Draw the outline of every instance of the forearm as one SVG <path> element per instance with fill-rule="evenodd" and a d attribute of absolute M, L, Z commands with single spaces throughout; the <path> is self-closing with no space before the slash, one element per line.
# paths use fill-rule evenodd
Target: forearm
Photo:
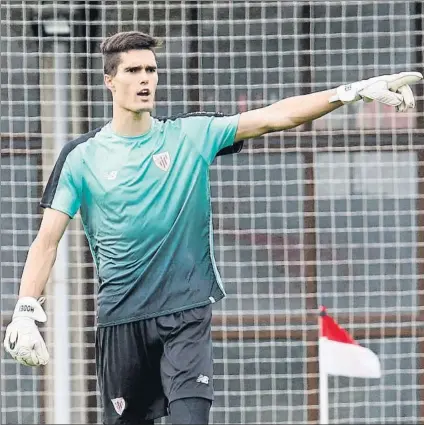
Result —
<path fill-rule="evenodd" d="M 19 293 L 19 297 L 31 296 L 37 298 L 41 295 L 47 282 L 56 258 L 57 248 L 56 244 L 51 244 L 41 238 L 36 238 L 32 244 L 29 250 L 23 273 Z"/>
<path fill-rule="evenodd" d="M 265 108 L 269 115 L 271 131 L 278 131 L 293 128 L 316 119 L 340 107 L 344 104 L 339 101 L 329 103 L 329 98 L 335 94 L 335 90 L 325 90 L 327 91 L 318 92 L 306 95 L 292 97 L 281 100 Z"/>

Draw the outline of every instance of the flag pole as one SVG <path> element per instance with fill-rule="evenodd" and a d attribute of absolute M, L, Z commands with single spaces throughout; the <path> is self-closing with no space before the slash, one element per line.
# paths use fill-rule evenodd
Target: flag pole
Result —
<path fill-rule="evenodd" d="M 319 323 L 319 335 L 318 342 L 319 352 L 318 356 L 319 370 L 319 419 L 321 425 L 325 425 L 329 424 L 329 412 L 328 389 L 328 374 L 324 367 L 325 363 L 322 358 L 323 353 L 322 344 L 323 337 L 322 332 L 322 326 L 321 322 L 322 318 L 322 315 L 326 314 L 326 310 L 325 307 L 321 307 L 321 311 L 318 319 Z"/>
<path fill-rule="evenodd" d="M 322 366 L 324 363 L 321 359 L 322 352 L 321 345 L 321 339 L 320 337 L 319 346 L 319 406 L 320 424 L 325 425 L 329 424 L 329 412 L 328 391 L 328 375 Z"/>

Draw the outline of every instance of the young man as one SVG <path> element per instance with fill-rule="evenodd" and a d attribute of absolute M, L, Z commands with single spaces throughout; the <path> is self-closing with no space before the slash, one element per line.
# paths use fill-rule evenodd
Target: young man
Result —
<path fill-rule="evenodd" d="M 202 113 L 163 120 L 151 118 L 158 79 L 154 38 L 139 32 L 125 32 L 108 37 L 101 45 L 104 61 L 104 80 L 113 97 L 113 118 L 108 124 L 67 144 L 59 156 L 44 193 L 41 204 L 45 209 L 40 229 L 30 248 L 22 278 L 17 305 L 5 335 L 5 348 L 18 362 L 32 366 L 47 364 L 49 355 L 35 322 L 46 322 L 46 316 L 39 301 L 54 262 L 58 244 L 69 221 L 79 209 L 99 276 L 97 348 L 96 362 L 106 424 L 133 424 L 148 423 L 170 412 L 172 423 L 207 424 L 213 398 L 212 375 L 211 306 L 225 295 L 213 255 L 208 173 L 210 165 L 219 153 L 236 152 L 242 140 L 294 127 L 317 118 L 345 104 L 361 100 L 374 100 L 391 105 L 402 111 L 414 107 L 414 97 L 408 85 L 422 79 L 422 74 L 411 72 L 379 77 L 342 86 L 336 89 L 286 99 L 266 107 L 232 116 L 215 116 Z"/>

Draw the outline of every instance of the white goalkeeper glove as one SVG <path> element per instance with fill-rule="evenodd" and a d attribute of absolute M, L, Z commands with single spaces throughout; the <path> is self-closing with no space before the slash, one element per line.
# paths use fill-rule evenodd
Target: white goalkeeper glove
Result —
<path fill-rule="evenodd" d="M 4 341 L 5 349 L 18 362 L 24 365 L 31 366 L 38 366 L 48 364 L 49 356 L 45 343 L 34 321 L 42 322 L 46 322 L 47 317 L 39 301 L 32 297 L 23 297 L 18 300 L 13 314 L 12 321 L 7 327 Z"/>
<path fill-rule="evenodd" d="M 415 108 L 415 101 L 413 93 L 409 85 L 417 82 L 424 78 L 420 72 L 402 72 L 397 74 L 387 75 L 380 76 L 345 85 L 339 86 L 336 90 L 336 94 L 329 99 L 330 103 L 340 100 L 343 104 L 349 104 L 362 99 L 367 102 L 375 100 L 381 103 L 395 107 L 396 111 L 403 112 L 410 108 Z"/>

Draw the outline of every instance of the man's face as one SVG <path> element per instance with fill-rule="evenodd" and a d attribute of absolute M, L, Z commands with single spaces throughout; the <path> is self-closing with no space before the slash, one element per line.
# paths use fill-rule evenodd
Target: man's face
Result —
<path fill-rule="evenodd" d="M 105 75 L 105 84 L 111 90 L 115 104 L 124 109 L 129 111 L 138 113 L 146 111 L 151 112 L 153 109 L 156 89 L 158 81 L 157 66 L 154 52 L 147 50 L 132 50 L 120 53 L 120 62 L 115 76 Z"/>

